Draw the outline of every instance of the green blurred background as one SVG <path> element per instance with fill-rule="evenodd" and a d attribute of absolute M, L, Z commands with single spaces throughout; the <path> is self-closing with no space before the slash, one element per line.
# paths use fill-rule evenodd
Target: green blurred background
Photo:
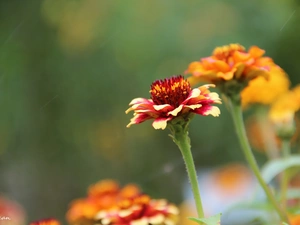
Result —
<path fill-rule="evenodd" d="M 100 179 L 111 178 L 118 179 L 122 185 L 131 182 L 139 184 L 145 192 L 156 198 L 166 198 L 175 203 L 181 203 L 183 182 L 186 178 L 184 166 L 179 151 L 168 136 L 168 131 L 155 131 L 149 122 L 126 128 L 131 116 L 124 113 L 131 99 L 138 97 L 149 97 L 150 82 L 176 74 L 182 74 L 190 62 L 209 55 L 216 46 L 232 43 L 239 43 L 246 46 L 257 45 L 265 50 L 289 75 L 293 85 L 299 82 L 300 66 L 300 1 L 282 0 L 254 0 L 250 1 L 230 0 L 143 1 L 139 0 L 29 0 L 25 2 L 14 0 L 6 1 L 0 0 L 0 192 L 22 204 L 28 215 L 29 221 L 47 217 L 55 217 L 63 220 L 69 201 L 86 195 L 86 188 Z M 219 165 L 233 161 L 245 162 L 242 153 L 237 150 L 239 147 L 227 109 L 222 105 L 220 118 L 195 116 L 190 132 L 196 165 L 200 168 Z M 264 156 L 257 153 L 263 162 Z"/>

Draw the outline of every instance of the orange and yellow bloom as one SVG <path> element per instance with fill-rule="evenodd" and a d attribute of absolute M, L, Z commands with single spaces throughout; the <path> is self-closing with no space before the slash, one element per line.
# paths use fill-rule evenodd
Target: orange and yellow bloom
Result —
<path fill-rule="evenodd" d="M 176 225 L 178 210 L 176 206 L 167 202 L 166 200 L 157 200 L 151 199 L 148 195 L 142 194 L 139 188 L 133 184 L 129 184 L 122 188 L 113 180 L 104 180 L 90 186 L 88 190 L 88 196 L 86 197 L 72 202 L 66 216 L 67 220 L 70 224 L 86 224 L 119 225 L 136 225 L 141 224 L 146 225 L 150 224 L 167 225 Z"/>
<path fill-rule="evenodd" d="M 84 222 L 88 223 L 88 221 L 93 221 L 96 214 L 101 210 L 108 209 L 116 205 L 120 201 L 137 197 L 142 194 L 141 193 L 138 187 L 132 184 L 128 184 L 126 187 L 121 188 L 118 183 L 113 180 L 103 180 L 89 187 L 87 197 L 75 200 L 71 204 L 66 216 L 68 222 L 72 224 L 84 221 Z"/>
<path fill-rule="evenodd" d="M 100 222 L 100 224 L 121 225 L 148 225 L 152 224 L 163 225 L 176 225 L 178 218 L 178 210 L 176 206 L 172 204 L 170 204 L 165 200 L 161 199 L 157 200 L 150 199 L 150 197 L 146 195 L 142 195 L 130 200 L 121 201 L 116 207 L 106 210 L 101 211 L 96 215 L 95 220 Z"/>
<path fill-rule="evenodd" d="M 268 77 L 268 72 L 271 67 L 275 65 L 270 57 L 263 57 L 265 51 L 256 46 L 252 46 L 247 52 L 243 46 L 239 44 L 232 44 L 219 47 L 215 48 L 211 56 L 203 58 L 199 61 L 193 62 L 191 63 L 185 73 L 194 75 L 190 79 L 192 83 L 201 82 L 207 82 L 217 84 L 221 82 L 232 80 L 236 80 L 242 83 L 246 83 L 251 80 L 259 76 Z"/>
<path fill-rule="evenodd" d="M 300 214 L 296 215 L 293 215 L 289 216 L 290 225 L 300 225 Z"/>
<path fill-rule="evenodd" d="M 52 218 L 48 219 L 45 219 L 29 223 L 31 224 L 29 225 L 58 225 L 62 224 L 57 220 Z"/>
<path fill-rule="evenodd" d="M 181 76 L 174 76 L 174 77 L 158 80 L 152 83 L 150 93 L 151 95 L 151 99 L 139 98 L 135 98 L 129 103 L 130 107 L 126 112 L 134 111 L 134 116 L 126 127 L 129 127 L 133 124 L 138 124 L 151 119 L 155 119 L 152 124 L 155 129 L 165 129 L 167 126 L 167 122 L 176 117 L 182 116 L 185 119 L 192 113 L 203 115 L 209 115 L 218 116 L 220 112 L 219 108 L 211 105 L 215 103 L 222 103 L 217 93 L 211 92 L 209 91 L 209 87 L 214 87 L 214 85 L 204 85 L 198 88 L 192 89 L 191 90 L 190 83 Z"/>

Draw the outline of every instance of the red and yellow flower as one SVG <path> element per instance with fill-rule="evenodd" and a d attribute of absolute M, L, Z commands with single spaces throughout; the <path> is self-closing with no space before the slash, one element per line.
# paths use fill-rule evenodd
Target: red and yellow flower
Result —
<path fill-rule="evenodd" d="M 121 201 L 117 206 L 111 209 L 101 211 L 96 215 L 95 220 L 99 222 L 104 225 L 149 225 L 153 224 L 162 225 L 176 225 L 178 218 L 178 210 L 176 206 L 167 202 L 167 201 L 163 199 L 157 200 L 152 200 L 149 196 L 145 195 L 140 196 L 133 199 Z"/>
<path fill-rule="evenodd" d="M 51 218 L 47 219 L 45 219 L 29 223 L 31 224 L 29 225 L 59 225 L 61 224 L 58 220 Z"/>
<path fill-rule="evenodd" d="M 151 99 L 139 98 L 135 98 L 129 103 L 130 107 L 126 112 L 134 111 L 134 116 L 126 127 L 129 127 L 133 124 L 138 124 L 151 119 L 155 119 L 152 124 L 155 129 L 165 129 L 167 125 L 167 122 L 176 117 L 182 116 L 183 118 L 187 118 L 192 113 L 203 115 L 219 116 L 220 112 L 219 108 L 211 105 L 215 103 L 222 103 L 217 93 L 211 92 L 209 91 L 209 87 L 214 87 L 214 85 L 204 85 L 198 88 L 192 89 L 191 90 L 190 83 L 181 76 L 174 76 L 174 77 L 158 80 L 152 83 L 150 92 L 151 96 Z"/>
<path fill-rule="evenodd" d="M 136 185 L 130 184 L 122 188 L 118 184 L 118 183 L 113 180 L 104 180 L 90 186 L 88 190 L 88 196 L 85 198 L 74 200 L 71 204 L 66 216 L 67 220 L 70 224 L 75 224 L 83 221 L 86 223 L 93 221 L 96 214 L 101 210 L 108 209 L 113 207 L 119 202 L 128 199 L 132 199 L 142 194 L 139 189 Z"/>
<path fill-rule="evenodd" d="M 221 82 L 232 80 L 236 80 L 240 82 L 247 82 L 259 76 L 268 77 L 268 71 L 275 65 L 272 59 L 268 57 L 263 57 L 265 51 L 256 46 L 252 46 L 247 52 L 242 45 L 238 44 L 232 44 L 219 47 L 215 48 L 211 56 L 207 57 L 191 63 L 185 73 L 194 75 L 190 79 L 191 83 L 204 82 L 202 81 L 217 84 Z"/>
<path fill-rule="evenodd" d="M 178 210 L 175 205 L 169 203 L 165 200 L 157 200 L 151 199 L 148 195 L 142 194 L 139 188 L 133 184 L 129 184 L 122 188 L 113 180 L 104 180 L 90 186 L 88 190 L 88 196 L 85 198 L 77 200 L 71 203 L 69 211 L 67 213 L 67 221 L 71 224 L 80 224 L 123 225 L 146 225 L 150 224 L 165 225 L 176 225 Z"/>

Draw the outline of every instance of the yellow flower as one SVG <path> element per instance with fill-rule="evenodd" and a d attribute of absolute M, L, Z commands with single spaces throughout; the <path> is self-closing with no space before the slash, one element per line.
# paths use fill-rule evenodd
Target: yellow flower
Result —
<path fill-rule="evenodd" d="M 215 48 L 211 56 L 201 59 L 200 61 L 192 62 L 187 69 L 186 73 L 192 73 L 194 80 L 200 81 L 204 81 L 212 83 L 218 83 L 222 81 L 226 81 L 234 79 L 239 80 L 250 80 L 256 77 L 261 76 L 268 77 L 268 71 L 273 63 L 272 59 L 268 57 L 262 57 L 265 51 L 256 46 L 253 46 L 246 52 L 244 47 L 239 44 L 232 44 L 219 47 Z"/>
<path fill-rule="evenodd" d="M 220 112 L 219 108 L 211 105 L 215 103 L 221 103 L 220 99 L 217 93 L 210 92 L 208 89 L 215 85 L 204 85 L 198 88 L 191 89 L 189 82 L 181 76 L 174 76 L 174 77 L 158 80 L 152 83 L 150 92 L 151 96 L 151 99 L 139 98 L 135 98 L 129 103 L 130 107 L 126 112 L 134 111 L 134 116 L 126 127 L 129 127 L 133 124 L 138 124 L 151 119 L 155 119 L 152 124 L 155 129 L 165 129 L 167 126 L 167 122 L 177 117 L 181 116 L 185 118 L 192 113 L 203 115 L 209 115 L 218 116 Z"/>
<path fill-rule="evenodd" d="M 263 104 L 267 105 L 273 103 L 278 97 L 284 93 L 289 90 L 290 83 L 289 79 L 287 75 L 281 68 L 277 66 L 273 66 L 270 70 L 270 75 L 268 79 L 266 79 L 263 77 L 258 77 L 250 81 L 247 87 L 245 87 L 241 93 L 242 101 L 242 106 L 245 107 L 249 105 L 254 103 Z"/>
<path fill-rule="evenodd" d="M 29 225 L 60 225 L 61 223 L 55 219 L 49 218 L 51 219 L 45 219 L 29 223 L 31 224 Z"/>
<path fill-rule="evenodd" d="M 269 114 L 270 120 L 276 124 L 287 124 L 293 121 L 294 115 L 300 108 L 300 84 L 293 89 L 292 90 L 285 93 L 278 98 L 272 105 Z"/>
<path fill-rule="evenodd" d="M 278 100 L 273 103 L 269 112 L 269 117 L 272 122 L 275 126 L 277 131 L 278 136 L 282 138 L 289 138 L 289 139 L 294 135 L 295 131 L 295 122 L 294 118 L 295 114 L 300 108 L 300 84 L 293 89 L 292 90 L 285 93 L 278 98 Z"/>

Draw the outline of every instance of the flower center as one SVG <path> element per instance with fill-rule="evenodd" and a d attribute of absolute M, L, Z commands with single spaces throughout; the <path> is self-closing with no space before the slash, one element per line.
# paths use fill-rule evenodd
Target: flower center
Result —
<path fill-rule="evenodd" d="M 191 88 L 189 82 L 182 77 L 184 76 L 178 75 L 180 76 L 176 76 L 169 78 L 168 78 L 161 80 L 157 80 L 152 83 L 150 92 L 151 94 L 151 98 L 156 105 L 168 104 L 177 107 L 186 99 L 191 91 Z"/>
<path fill-rule="evenodd" d="M 231 44 L 229 45 L 223 45 L 225 46 L 215 48 L 215 51 L 214 49 L 213 54 L 217 59 L 222 60 L 226 60 L 227 58 L 232 56 L 234 52 L 238 51 L 243 52 L 245 52 L 245 48 L 242 45 L 238 44 Z"/>

